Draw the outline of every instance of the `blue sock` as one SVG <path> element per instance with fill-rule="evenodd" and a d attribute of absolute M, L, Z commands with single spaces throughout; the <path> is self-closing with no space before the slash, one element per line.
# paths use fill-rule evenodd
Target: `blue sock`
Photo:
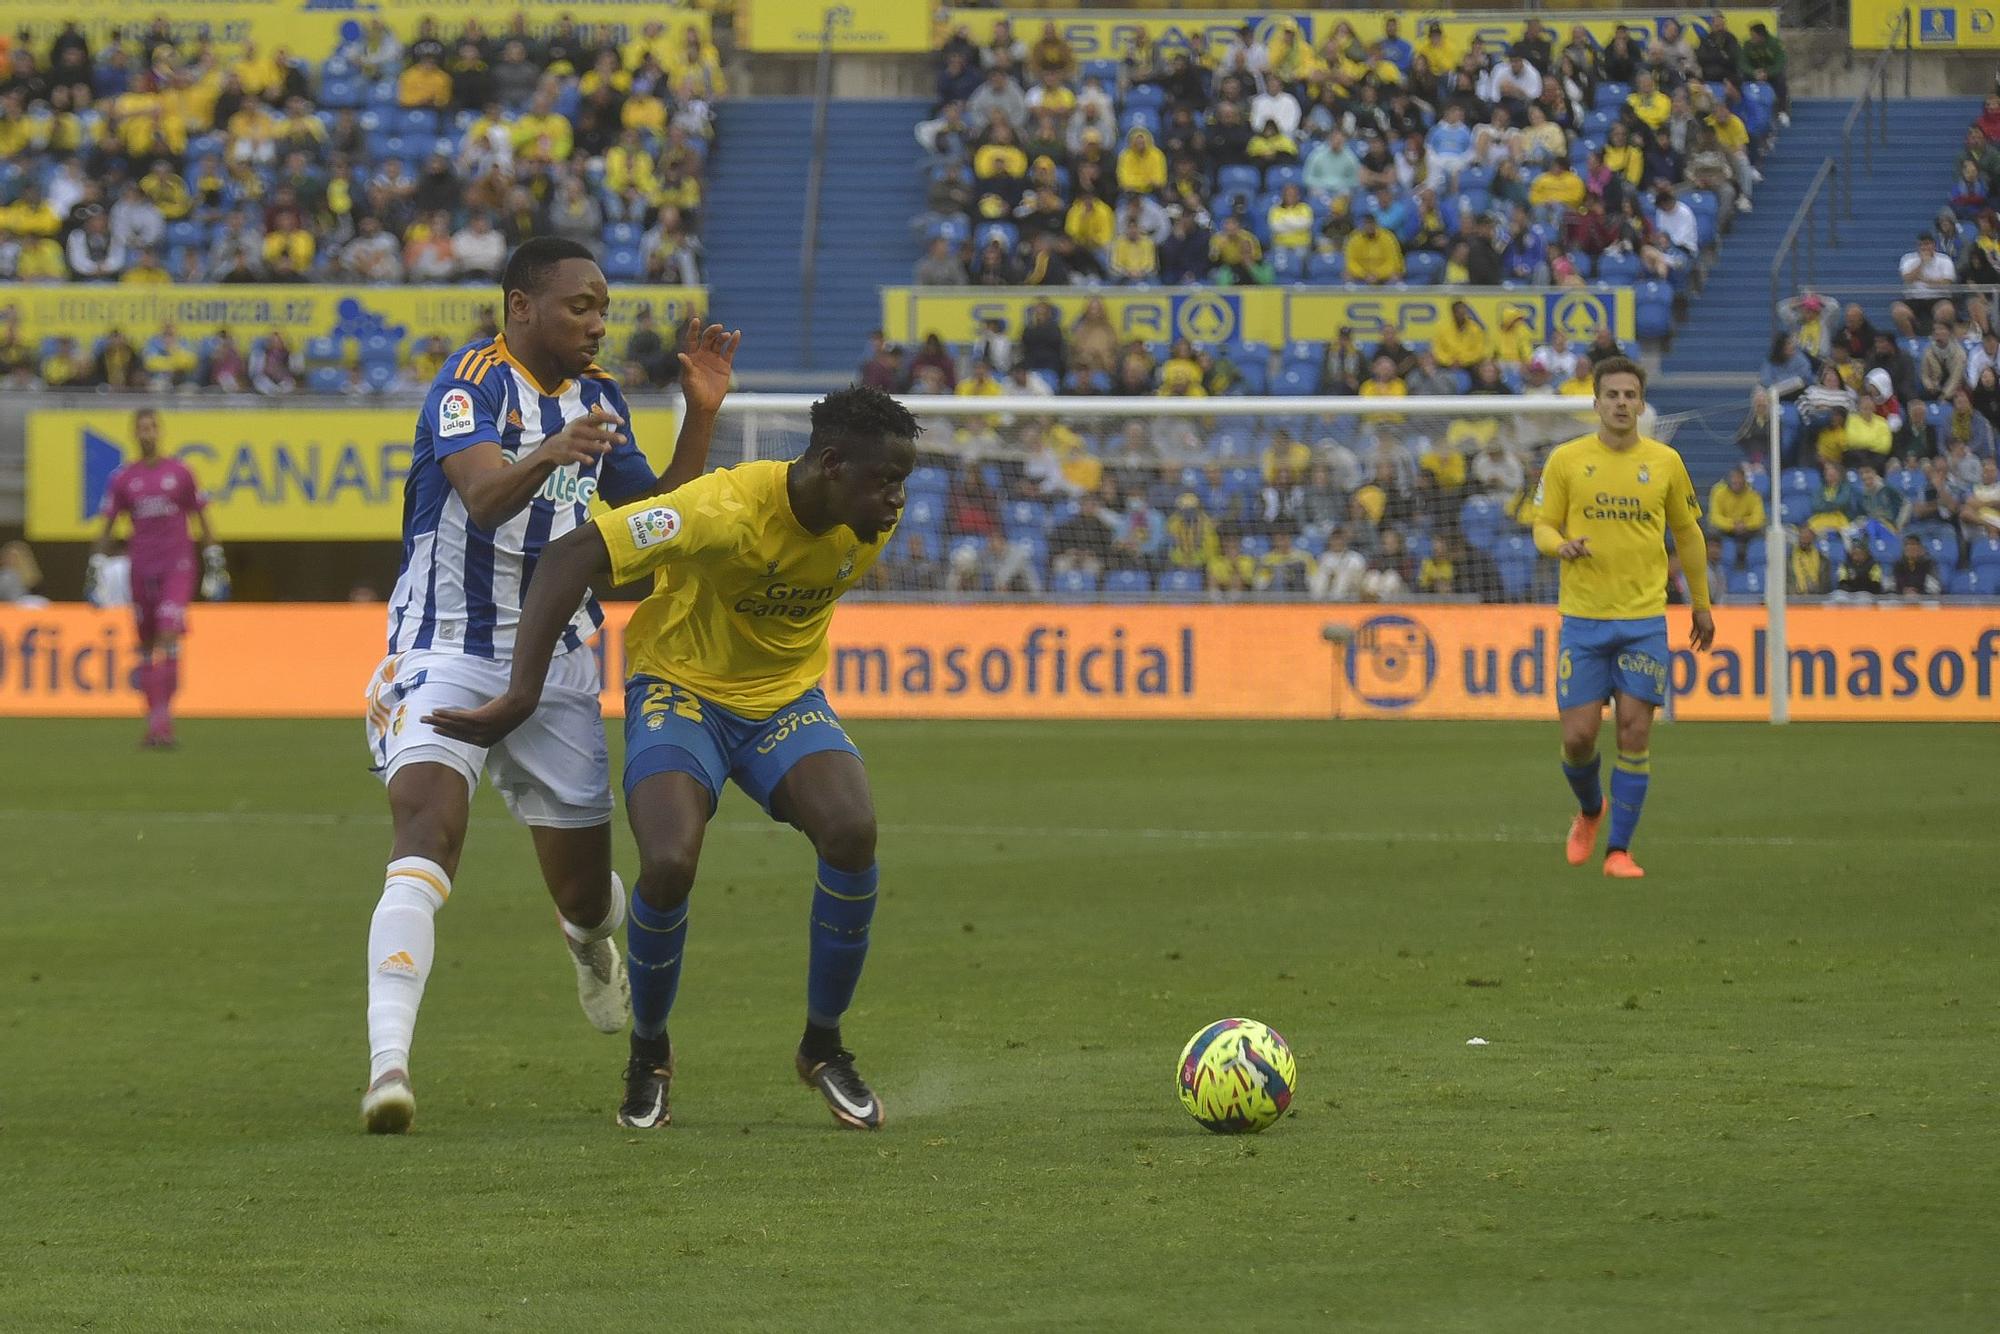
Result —
<path fill-rule="evenodd" d="M 689 904 L 685 901 L 669 911 L 654 910 L 634 891 L 631 898 L 628 926 L 628 974 L 630 979 L 634 1036 L 646 1039 L 657 1039 L 665 1034 L 668 1018 L 677 993 L 686 938 Z"/>
<path fill-rule="evenodd" d="M 1582 764 L 1571 764 L 1565 759 L 1562 764 L 1563 773 L 1577 798 L 1581 812 L 1594 817 L 1601 813 L 1604 805 L 1604 796 L 1601 783 L 1601 756 L 1594 754 Z"/>
<path fill-rule="evenodd" d="M 1649 785 L 1650 752 L 1633 755 L 1620 752 L 1614 765 L 1610 787 L 1612 818 L 1607 847 L 1609 851 L 1628 850 L 1639 820 Z"/>
<path fill-rule="evenodd" d="M 879 872 L 874 865 L 861 872 L 843 872 L 821 860 L 811 910 L 809 975 L 808 980 L 808 1023 L 821 1028 L 837 1029 L 841 1018 L 851 1002 L 861 974 L 868 947 L 869 929 L 875 907 Z"/>

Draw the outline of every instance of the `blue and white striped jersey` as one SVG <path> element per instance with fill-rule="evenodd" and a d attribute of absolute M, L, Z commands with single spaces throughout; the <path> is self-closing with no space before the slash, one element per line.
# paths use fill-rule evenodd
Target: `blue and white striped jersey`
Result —
<path fill-rule="evenodd" d="M 587 521 L 589 500 L 601 490 L 611 502 L 638 498 L 657 484 L 656 474 L 632 440 L 630 409 L 611 376 L 596 367 L 546 393 L 507 349 L 503 337 L 473 342 L 451 354 L 430 388 L 416 426 L 410 470 L 405 483 L 402 569 L 389 606 L 389 652 L 429 649 L 503 661 L 511 657 L 520 609 L 544 546 Z M 600 403 L 624 422 L 625 441 L 591 465 L 569 465 L 549 475 L 531 503 L 491 532 L 476 526 L 442 469 L 443 458 L 480 443 L 497 443 L 510 463 Z M 587 596 L 561 640 L 564 650 L 578 648 L 594 635 L 604 616 L 594 596 Z"/>

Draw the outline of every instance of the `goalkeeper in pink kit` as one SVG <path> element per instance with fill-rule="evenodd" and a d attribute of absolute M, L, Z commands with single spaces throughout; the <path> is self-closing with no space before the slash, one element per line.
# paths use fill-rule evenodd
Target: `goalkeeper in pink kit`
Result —
<path fill-rule="evenodd" d="M 197 591 L 196 547 L 188 529 L 191 516 L 197 529 L 210 581 L 220 585 L 227 577 L 221 549 L 215 545 L 205 512 L 206 501 L 189 469 L 177 459 L 160 456 L 160 416 L 150 408 L 134 413 L 134 434 L 140 458 L 119 468 L 111 477 L 103 510 L 104 526 L 93 561 L 93 574 L 108 553 L 118 519 L 124 515 L 131 525 L 127 548 L 140 654 L 137 683 L 148 705 L 148 726 L 143 745 L 153 749 L 174 745 L 171 702 L 179 683 L 179 641 L 185 630 L 185 611 Z"/>

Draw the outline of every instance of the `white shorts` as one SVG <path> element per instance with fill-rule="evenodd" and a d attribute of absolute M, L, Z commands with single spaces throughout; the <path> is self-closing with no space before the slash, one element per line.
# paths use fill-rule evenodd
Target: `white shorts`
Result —
<path fill-rule="evenodd" d="M 375 770 L 387 784 L 404 765 L 423 762 L 441 763 L 462 773 L 471 793 L 485 771 L 516 819 L 530 826 L 581 828 L 609 822 L 613 811 L 607 745 L 599 698 L 600 678 L 595 652 L 586 647 L 554 658 L 539 706 L 530 718 L 491 751 L 443 736 L 421 720 L 437 708 L 472 708 L 504 694 L 512 663 L 417 649 L 388 657 L 377 668 L 367 687 L 367 738 Z"/>

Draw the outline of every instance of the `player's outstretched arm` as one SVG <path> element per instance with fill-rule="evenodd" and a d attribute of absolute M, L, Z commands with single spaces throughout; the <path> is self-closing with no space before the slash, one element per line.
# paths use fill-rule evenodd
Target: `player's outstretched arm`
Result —
<path fill-rule="evenodd" d="M 663 494 L 699 477 L 705 471 L 714 425 L 733 378 L 733 360 L 742 339 L 741 331 L 726 331 L 719 325 L 702 326 L 698 316 L 689 320 L 678 355 L 684 401 L 684 414 L 673 457 L 654 494 Z"/>
<path fill-rule="evenodd" d="M 594 576 L 611 572 L 610 555 L 598 525 L 588 522 L 546 547 L 535 570 L 517 629 L 511 680 L 505 693 L 488 703 L 470 710 L 442 709 L 422 720 L 450 738 L 483 747 L 493 746 L 532 715 L 540 699 L 549 666 L 564 629 L 569 625 Z"/>

